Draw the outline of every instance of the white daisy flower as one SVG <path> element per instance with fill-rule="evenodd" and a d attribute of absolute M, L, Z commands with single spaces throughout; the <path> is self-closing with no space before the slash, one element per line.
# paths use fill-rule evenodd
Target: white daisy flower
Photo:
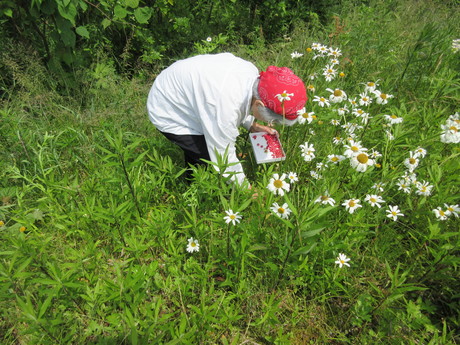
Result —
<path fill-rule="evenodd" d="M 349 103 L 351 104 L 352 108 L 354 108 L 358 106 L 358 101 L 357 103 L 356 98 L 351 98 L 353 99 L 348 99 Z"/>
<path fill-rule="evenodd" d="M 328 162 L 335 164 L 337 164 L 345 159 L 345 157 L 341 155 L 331 154 L 332 155 L 328 155 Z"/>
<path fill-rule="evenodd" d="M 330 206 L 334 206 L 335 204 L 335 200 L 329 196 L 330 195 L 326 192 L 325 194 L 318 197 L 315 201 L 315 203 L 319 203 L 324 204 L 322 205 L 329 204 Z"/>
<path fill-rule="evenodd" d="M 227 224 L 231 223 L 234 225 L 236 225 L 236 223 L 239 223 L 242 217 L 243 216 L 239 215 L 239 212 L 235 212 L 235 214 L 231 209 L 227 211 L 224 212 L 227 214 L 224 218 Z"/>
<path fill-rule="evenodd" d="M 361 117 L 365 114 L 370 115 L 368 114 L 363 110 L 359 108 L 355 108 L 352 110 L 352 114 L 356 116 L 357 117 Z"/>
<path fill-rule="evenodd" d="M 376 183 L 370 188 L 378 190 L 381 192 L 385 191 L 384 190 L 383 186 L 384 188 L 386 184 L 381 182 L 377 182 L 379 183 Z"/>
<path fill-rule="evenodd" d="M 398 217 L 400 217 L 404 216 L 399 209 L 398 206 L 392 206 L 390 205 L 388 210 L 385 211 L 388 213 L 387 216 L 388 217 L 393 219 L 393 221 L 396 221 Z"/>
<path fill-rule="evenodd" d="M 207 37 L 206 41 L 209 42 L 210 42 L 212 41 L 212 37 L 208 36 L 210 37 Z"/>
<path fill-rule="evenodd" d="M 283 173 L 280 177 L 279 174 L 275 173 L 269 181 L 269 183 L 267 187 L 273 194 L 283 196 L 285 192 L 289 192 L 290 188 L 290 184 L 285 181 L 287 175 Z"/>
<path fill-rule="evenodd" d="M 291 58 L 293 59 L 302 57 L 304 54 L 300 53 L 296 51 L 295 50 L 292 54 L 291 52 Z"/>
<path fill-rule="evenodd" d="M 354 213 L 355 210 L 363 206 L 361 205 L 360 204 L 360 200 L 358 199 L 347 199 L 349 200 L 345 200 L 342 204 L 343 207 L 344 205 L 346 209 L 350 214 Z"/>
<path fill-rule="evenodd" d="M 318 50 L 323 46 L 319 43 L 312 43 L 311 48 L 311 49 L 316 50 Z"/>
<path fill-rule="evenodd" d="M 396 184 L 398 186 L 398 190 L 402 190 L 404 193 L 409 194 L 411 191 L 410 183 L 408 182 L 404 179 L 400 179 Z"/>
<path fill-rule="evenodd" d="M 353 156 L 362 152 L 366 152 L 367 150 L 367 148 L 363 147 L 361 143 L 362 142 L 351 140 L 350 139 L 349 143 L 344 145 L 344 146 L 346 149 L 344 153 L 344 155 L 345 157 L 350 158 Z"/>
<path fill-rule="evenodd" d="M 446 124 L 441 125 L 441 129 L 443 130 L 440 136 L 440 141 L 444 143 L 460 143 L 460 125 L 453 121 L 447 119 Z"/>
<path fill-rule="evenodd" d="M 381 208 L 380 202 L 381 203 L 385 202 L 381 196 L 374 194 L 367 194 L 365 198 L 365 202 L 366 200 L 372 207 L 376 206 L 379 208 Z"/>
<path fill-rule="evenodd" d="M 418 147 L 418 148 L 414 150 L 414 157 L 416 158 L 420 158 L 418 157 L 424 158 L 426 156 L 427 152 L 424 148 L 420 147 Z"/>
<path fill-rule="evenodd" d="M 311 170 L 310 172 L 310 176 L 315 179 L 318 180 L 322 178 L 322 177 L 318 172 Z"/>
<path fill-rule="evenodd" d="M 298 182 L 298 178 L 297 173 L 293 172 L 289 172 L 287 175 L 289 183 L 291 183 L 291 184 L 295 182 Z"/>
<path fill-rule="evenodd" d="M 337 49 L 339 48 L 332 49 L 334 48 L 329 48 L 329 53 L 327 54 L 336 58 L 340 57 L 342 55 L 341 50 Z"/>
<path fill-rule="evenodd" d="M 319 106 L 324 107 L 324 106 L 329 107 L 330 105 L 329 101 L 326 98 L 318 96 L 314 96 L 313 102 L 317 102 Z"/>
<path fill-rule="evenodd" d="M 330 64 L 334 66 L 335 65 L 336 65 L 340 64 L 339 60 L 334 58 L 333 58 L 329 61 L 330 63 Z"/>
<path fill-rule="evenodd" d="M 272 207 L 270 208 L 277 216 L 281 218 L 286 219 L 288 218 L 291 212 L 291 211 L 289 208 L 287 203 L 284 203 L 281 207 L 278 203 L 274 202 L 272 205 Z"/>
<path fill-rule="evenodd" d="M 309 91 L 313 93 L 314 93 L 316 89 L 315 89 L 314 85 L 311 84 L 306 87 L 307 91 Z"/>
<path fill-rule="evenodd" d="M 409 171 L 409 172 L 413 172 L 417 167 L 419 163 L 419 159 L 415 156 L 414 155 L 414 154 L 411 150 L 409 158 L 407 158 L 404 160 L 404 164 Z"/>
<path fill-rule="evenodd" d="M 403 118 L 395 115 L 384 115 L 384 119 L 387 121 L 389 125 L 398 124 L 403 122 Z"/>
<path fill-rule="evenodd" d="M 369 156 L 375 160 L 383 156 L 382 155 L 382 154 L 374 149 L 372 149 L 369 155 Z"/>
<path fill-rule="evenodd" d="M 459 217 L 460 209 L 459 205 L 458 204 L 452 205 L 444 204 L 444 207 L 445 205 L 447 211 L 445 212 L 448 212 L 453 215 L 457 218 Z"/>
<path fill-rule="evenodd" d="M 335 145 L 341 144 L 343 142 L 343 138 L 339 137 L 334 137 L 332 140 Z"/>
<path fill-rule="evenodd" d="M 337 73 L 337 71 L 334 67 L 336 66 L 330 64 L 329 65 L 325 65 L 327 66 L 323 69 L 323 75 L 333 75 L 331 76 L 335 77 Z"/>
<path fill-rule="evenodd" d="M 304 111 L 301 113 L 299 113 L 300 111 L 298 113 L 297 122 L 300 124 L 304 124 L 306 121 L 309 125 L 316 117 L 314 112 L 308 112 Z"/>
<path fill-rule="evenodd" d="M 389 99 L 393 98 L 393 95 L 387 94 L 382 92 L 378 90 L 374 90 L 373 93 L 376 99 L 376 102 L 379 104 L 383 105 L 387 104 Z"/>
<path fill-rule="evenodd" d="M 432 210 L 435 214 L 438 219 L 441 220 L 447 220 L 449 215 L 447 212 L 449 211 L 443 211 L 441 207 L 437 207 L 437 208 Z"/>
<path fill-rule="evenodd" d="M 349 112 L 349 111 L 346 105 L 343 106 L 343 107 L 336 109 L 336 110 L 340 116 L 344 116 L 345 114 Z"/>
<path fill-rule="evenodd" d="M 350 164 L 353 168 L 359 172 L 365 172 L 369 166 L 375 165 L 374 164 L 374 160 L 370 158 L 368 154 L 364 152 L 360 152 L 356 154 L 355 154 L 351 157 L 350 158 Z"/>
<path fill-rule="evenodd" d="M 346 266 L 350 267 L 350 264 L 348 263 L 350 260 L 350 258 L 347 258 L 345 254 L 341 253 L 339 253 L 339 257 L 338 255 L 336 262 L 335 260 L 335 264 L 338 264 L 340 269 L 341 268 L 344 266 Z"/>
<path fill-rule="evenodd" d="M 275 97 L 277 97 L 280 102 L 288 101 L 291 100 L 290 96 L 294 96 L 294 93 L 287 93 L 287 91 L 285 90 L 280 94 L 275 95 Z"/>
<path fill-rule="evenodd" d="M 192 237 L 188 239 L 188 244 L 186 249 L 188 253 L 198 252 L 199 250 L 199 244 L 198 240 L 197 240 Z"/>
<path fill-rule="evenodd" d="M 335 126 L 339 126 L 340 125 L 340 121 L 336 119 L 332 119 L 330 122 L 331 124 Z"/>
<path fill-rule="evenodd" d="M 408 171 L 405 171 L 403 175 L 400 177 L 403 179 L 408 183 L 410 184 L 414 184 L 417 180 L 417 176 L 416 173 Z"/>
<path fill-rule="evenodd" d="M 343 90 L 337 89 L 333 90 L 329 88 L 327 88 L 325 89 L 331 93 L 330 97 L 329 95 L 329 100 L 333 103 L 338 103 L 343 101 L 347 99 L 347 95 L 346 94 Z"/>
<path fill-rule="evenodd" d="M 416 194 L 424 196 L 428 196 L 431 195 L 431 192 L 434 186 L 425 181 L 422 182 L 424 183 L 418 182 L 416 182 L 416 186 L 417 190 L 416 189 Z"/>
<path fill-rule="evenodd" d="M 367 92 L 365 92 L 360 94 L 359 104 L 362 106 L 368 106 L 372 103 L 372 99 L 368 96 Z"/>
<path fill-rule="evenodd" d="M 371 92 L 375 91 L 376 87 L 380 85 L 376 83 L 378 82 L 373 82 L 371 81 L 369 82 L 364 83 L 365 87 L 365 92 Z"/>

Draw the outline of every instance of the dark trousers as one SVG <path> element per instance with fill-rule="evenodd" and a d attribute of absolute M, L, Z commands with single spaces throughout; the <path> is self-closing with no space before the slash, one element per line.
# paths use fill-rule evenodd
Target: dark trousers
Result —
<path fill-rule="evenodd" d="M 184 157 L 186 166 L 190 165 L 202 165 L 207 164 L 200 159 L 210 160 L 209 152 L 208 151 L 206 141 L 204 135 L 177 135 L 165 132 L 161 132 L 166 138 L 177 145 L 182 149 L 184 153 Z"/>

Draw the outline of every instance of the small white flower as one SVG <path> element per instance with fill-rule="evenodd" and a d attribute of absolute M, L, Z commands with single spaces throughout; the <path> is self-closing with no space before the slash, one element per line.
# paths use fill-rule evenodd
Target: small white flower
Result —
<path fill-rule="evenodd" d="M 199 250 L 199 244 L 198 240 L 197 240 L 192 237 L 188 239 L 188 244 L 186 249 L 188 253 L 198 252 Z"/>
<path fill-rule="evenodd" d="M 210 42 L 212 41 L 212 37 L 208 36 L 210 37 L 207 37 L 206 41 L 209 42 Z"/>
<path fill-rule="evenodd" d="M 298 147 L 302 148 L 301 149 L 302 153 L 302 157 L 303 157 L 305 161 L 310 161 L 314 159 L 315 157 L 315 149 L 313 146 L 313 144 L 308 144 L 310 143 L 306 142 Z"/>
<path fill-rule="evenodd" d="M 346 149 L 344 153 L 344 156 L 348 158 L 350 158 L 362 152 L 366 152 L 367 150 L 368 149 L 362 146 L 360 141 L 358 141 L 350 140 L 349 143 L 344 145 L 344 146 Z"/>
<path fill-rule="evenodd" d="M 319 106 L 324 107 L 329 107 L 330 105 L 329 101 L 326 98 L 318 96 L 314 96 L 313 102 L 317 102 Z"/>
<path fill-rule="evenodd" d="M 288 218 L 291 212 L 291 211 L 289 208 L 287 203 L 284 203 L 281 207 L 278 203 L 274 202 L 272 205 L 272 207 L 270 208 L 277 216 L 281 218 L 286 219 Z"/>
<path fill-rule="evenodd" d="M 437 207 L 437 208 L 432 210 L 435 214 L 438 219 L 441 220 L 447 220 L 448 216 L 449 216 L 448 211 L 445 211 L 440 208 L 442 207 Z"/>
<path fill-rule="evenodd" d="M 292 54 L 291 52 L 291 58 L 293 59 L 302 57 L 304 54 L 300 53 L 296 51 L 295 50 Z"/>
<path fill-rule="evenodd" d="M 289 101 L 291 96 L 294 96 L 294 93 L 287 93 L 287 91 L 285 90 L 280 94 L 275 95 L 275 97 L 277 97 L 280 102 Z"/>
<path fill-rule="evenodd" d="M 329 100 L 333 103 L 338 103 L 343 101 L 347 99 L 347 95 L 346 94 L 343 90 L 337 89 L 333 90 L 329 88 L 325 89 L 331 93 L 330 97 L 329 95 Z"/>
<path fill-rule="evenodd" d="M 349 200 L 345 200 L 342 204 L 342 206 L 345 206 L 346 210 L 351 214 L 358 208 L 362 207 L 362 205 L 360 205 L 360 200 L 358 199 L 347 199 Z"/>
<path fill-rule="evenodd" d="M 401 179 L 395 184 L 399 187 L 398 190 L 402 190 L 404 193 L 409 194 L 411 192 L 410 183 L 404 179 Z"/>
<path fill-rule="evenodd" d="M 235 214 L 231 209 L 227 211 L 224 212 L 228 215 L 224 217 L 224 219 L 228 225 L 229 223 L 233 223 L 231 224 L 236 225 L 236 223 L 239 223 L 242 217 L 243 216 L 239 215 L 239 212 L 235 212 Z"/>
<path fill-rule="evenodd" d="M 448 119 L 445 124 L 441 125 L 441 129 L 443 130 L 440 136 L 440 141 L 444 143 L 460 143 L 460 124 L 455 121 Z"/>
<path fill-rule="evenodd" d="M 378 82 L 374 82 L 370 81 L 372 82 L 366 82 L 365 85 L 365 92 L 373 92 L 379 84 L 376 83 Z"/>
<path fill-rule="evenodd" d="M 388 210 L 385 211 L 388 213 L 387 216 L 388 217 L 393 219 L 393 221 L 396 221 L 398 217 L 403 216 L 404 216 L 399 209 L 398 206 L 392 206 L 390 205 Z"/>
<path fill-rule="evenodd" d="M 322 177 L 318 172 L 311 170 L 310 172 L 310 176 L 315 179 L 318 180 L 322 178 Z"/>
<path fill-rule="evenodd" d="M 316 117 L 314 112 L 306 112 L 305 109 L 305 107 L 297 112 L 298 117 L 297 118 L 297 122 L 300 124 L 304 124 L 306 121 L 309 125 Z"/>
<path fill-rule="evenodd" d="M 424 183 L 418 182 L 416 182 L 416 186 L 417 190 L 416 189 L 416 194 L 424 196 L 428 196 L 431 195 L 431 192 L 434 186 L 425 181 L 422 182 Z"/>
<path fill-rule="evenodd" d="M 349 112 L 349 110 L 345 104 L 343 107 L 336 109 L 336 110 L 340 116 L 344 116 L 345 114 Z"/>
<path fill-rule="evenodd" d="M 404 160 L 404 164 L 409 171 L 409 172 L 413 172 L 417 167 L 419 163 L 419 159 L 415 156 L 413 152 L 411 150 L 410 154 L 409 158 L 408 158 Z"/>
<path fill-rule="evenodd" d="M 280 177 L 279 174 L 275 173 L 271 179 L 269 181 L 267 188 L 268 189 L 276 195 L 277 194 L 281 196 L 283 196 L 285 192 L 289 192 L 290 188 L 290 184 L 285 181 L 286 177 L 286 174 L 282 174 Z"/>
<path fill-rule="evenodd" d="M 329 204 L 330 206 L 334 206 L 335 204 L 335 200 L 329 196 L 330 195 L 326 192 L 325 194 L 318 197 L 315 201 L 315 203 L 319 203 L 324 204 L 322 205 Z"/>
<path fill-rule="evenodd" d="M 447 211 L 445 212 L 448 212 L 453 215 L 457 218 L 459 217 L 460 209 L 459 205 L 458 204 L 452 205 L 444 204 L 444 207 L 445 205 Z"/>
<path fill-rule="evenodd" d="M 356 98 L 353 98 L 348 100 L 350 103 L 353 109 L 354 108 L 358 106 L 358 101 L 357 103 Z"/>
<path fill-rule="evenodd" d="M 330 122 L 331 124 L 335 126 L 339 126 L 340 125 L 340 121 L 336 119 L 332 119 Z"/>
<path fill-rule="evenodd" d="M 414 151 L 414 157 L 416 158 L 420 158 L 418 157 L 424 158 L 426 156 L 427 152 L 424 148 L 420 147 L 419 147 L 415 150 Z"/>
<path fill-rule="evenodd" d="M 368 96 L 367 92 L 365 92 L 360 94 L 359 104 L 362 106 L 368 106 L 372 103 L 372 99 Z"/>
<path fill-rule="evenodd" d="M 398 124 L 403 122 L 403 118 L 395 115 L 384 115 L 385 120 L 387 121 L 389 125 Z"/>
<path fill-rule="evenodd" d="M 297 173 L 293 172 L 289 172 L 287 175 L 288 179 L 291 184 L 298 181 L 298 178 Z"/>
<path fill-rule="evenodd" d="M 389 99 L 393 98 L 393 95 L 387 94 L 382 92 L 378 90 L 374 90 L 373 93 L 376 99 L 376 102 L 379 104 L 383 105 L 387 104 Z"/>
<path fill-rule="evenodd" d="M 372 187 L 372 189 L 375 189 L 381 192 L 385 191 L 384 190 L 385 183 L 379 182 L 377 183 L 375 183 Z"/>
<path fill-rule="evenodd" d="M 385 202 L 381 196 L 374 194 L 367 194 L 365 198 L 365 202 L 366 200 L 372 207 L 376 206 L 379 208 L 381 208 L 380 202 L 381 203 Z"/>
<path fill-rule="evenodd" d="M 365 152 L 358 152 L 360 153 L 355 154 L 351 157 L 350 158 L 350 162 L 351 166 L 359 172 L 365 172 L 367 169 L 367 167 L 374 165 L 374 160 L 370 158 L 368 154 Z"/>
<path fill-rule="evenodd" d="M 350 267 L 350 264 L 347 262 L 350 261 L 350 258 L 347 258 L 345 254 L 341 253 L 339 253 L 339 257 L 338 255 L 336 262 L 335 260 L 335 264 L 338 264 L 340 269 L 341 268 L 344 266 L 346 266 Z"/>
<path fill-rule="evenodd" d="M 337 164 L 345 159 L 345 156 L 333 154 L 329 155 L 328 156 L 328 162 L 330 162 L 334 164 Z"/>
<path fill-rule="evenodd" d="M 329 48 L 329 50 L 328 55 L 330 56 L 334 56 L 332 57 L 337 58 L 341 56 L 342 55 L 341 51 L 337 48 L 333 49 L 334 48 Z"/>

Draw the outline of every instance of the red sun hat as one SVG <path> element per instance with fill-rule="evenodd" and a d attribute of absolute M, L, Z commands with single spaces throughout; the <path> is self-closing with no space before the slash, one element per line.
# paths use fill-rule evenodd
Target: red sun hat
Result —
<path fill-rule="evenodd" d="M 294 120 L 298 116 L 297 111 L 301 110 L 305 105 L 306 101 L 308 100 L 304 83 L 299 77 L 295 75 L 291 69 L 284 67 L 269 66 L 266 71 L 260 72 L 258 90 L 260 98 L 266 107 L 289 120 Z"/>

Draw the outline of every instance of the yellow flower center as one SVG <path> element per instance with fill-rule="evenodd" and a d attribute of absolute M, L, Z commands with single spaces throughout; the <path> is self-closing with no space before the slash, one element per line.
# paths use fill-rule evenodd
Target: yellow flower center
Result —
<path fill-rule="evenodd" d="M 373 204 L 374 203 L 377 201 L 375 198 L 371 197 L 370 200 Z"/>
<path fill-rule="evenodd" d="M 196 243 L 195 242 L 191 242 L 190 245 L 192 247 L 196 247 Z"/>
<path fill-rule="evenodd" d="M 328 73 L 332 73 L 335 72 L 331 69 L 328 69 L 327 72 Z"/>
<path fill-rule="evenodd" d="M 320 100 L 321 102 L 325 102 L 325 98 L 321 97 Z"/>
<path fill-rule="evenodd" d="M 233 215 L 231 215 L 228 217 L 232 220 L 235 220 L 236 218 L 236 216 L 232 214 Z"/>
<path fill-rule="evenodd" d="M 426 192 L 427 189 L 426 186 L 423 186 L 420 188 L 421 192 Z"/>
<path fill-rule="evenodd" d="M 397 212 L 393 211 L 391 213 L 393 216 L 397 216 Z"/>
<path fill-rule="evenodd" d="M 25 226 L 21 226 L 19 229 L 20 232 L 25 232 L 26 228 Z"/>
<path fill-rule="evenodd" d="M 367 155 L 364 153 L 362 153 L 357 156 L 358 163 L 359 162 L 363 164 L 367 163 L 369 159 Z"/>
<path fill-rule="evenodd" d="M 394 115 L 389 116 L 393 119 L 397 119 L 398 117 L 395 115 Z"/>
<path fill-rule="evenodd" d="M 309 54 L 312 50 L 312 48 L 308 47 L 307 49 L 306 47 L 306 50 Z"/>
<path fill-rule="evenodd" d="M 455 211 L 454 210 L 452 207 L 448 207 L 447 210 L 451 212 Z"/>
<path fill-rule="evenodd" d="M 376 83 L 370 82 L 369 81 L 367 85 L 370 87 L 373 87 L 375 84 Z"/>
<path fill-rule="evenodd" d="M 278 213 L 283 214 L 284 214 L 285 210 L 285 209 L 281 207 L 279 208 L 278 209 Z"/>
<path fill-rule="evenodd" d="M 453 126 L 452 126 L 448 129 L 456 133 L 457 131 L 458 133 L 458 131 L 457 127 Z"/>
<path fill-rule="evenodd" d="M 321 200 L 324 201 L 328 200 L 330 198 L 326 195 L 322 195 L 324 196 L 321 196 Z"/>
<path fill-rule="evenodd" d="M 309 118 L 309 117 L 308 113 L 303 113 L 302 116 L 304 118 Z"/>
<path fill-rule="evenodd" d="M 380 98 L 385 99 L 387 98 L 387 95 L 385 93 L 381 93 L 380 96 Z"/>
<path fill-rule="evenodd" d="M 308 85 L 308 87 L 306 87 L 310 90 L 313 90 L 314 88 L 314 86 L 312 85 Z"/>
<path fill-rule="evenodd" d="M 414 158 L 409 158 L 409 163 L 411 164 L 415 164 L 416 163 L 416 159 Z"/>
<path fill-rule="evenodd" d="M 339 159 L 339 158 L 335 156 L 331 158 L 332 163 L 333 162 L 337 162 Z"/>
<path fill-rule="evenodd" d="M 442 216 L 446 215 L 444 214 L 446 213 L 442 210 L 439 210 L 439 214 Z"/>
<path fill-rule="evenodd" d="M 344 72 L 340 72 L 339 75 L 340 77 L 344 77 L 345 75 L 345 73 Z"/>
<path fill-rule="evenodd" d="M 362 113 L 363 115 L 364 111 L 360 109 L 359 110 L 358 108 L 357 113 L 361 115 Z"/>
<path fill-rule="evenodd" d="M 287 93 L 284 92 L 282 93 L 281 94 L 282 97 L 287 97 Z"/>
<path fill-rule="evenodd" d="M 333 94 L 335 95 L 333 96 L 339 97 L 343 95 L 341 94 L 343 94 L 341 90 L 337 89 L 336 89 Z"/>
<path fill-rule="evenodd" d="M 359 151 L 359 148 L 357 146 L 353 146 L 352 145 L 351 150 L 355 152 Z"/>
<path fill-rule="evenodd" d="M 283 186 L 283 182 L 282 181 L 278 179 L 277 181 L 276 179 L 273 183 L 273 185 L 277 188 L 281 188 Z"/>
<path fill-rule="evenodd" d="M 350 208 L 351 207 L 354 207 L 356 205 L 354 201 L 352 200 L 350 200 L 348 204 Z"/>

